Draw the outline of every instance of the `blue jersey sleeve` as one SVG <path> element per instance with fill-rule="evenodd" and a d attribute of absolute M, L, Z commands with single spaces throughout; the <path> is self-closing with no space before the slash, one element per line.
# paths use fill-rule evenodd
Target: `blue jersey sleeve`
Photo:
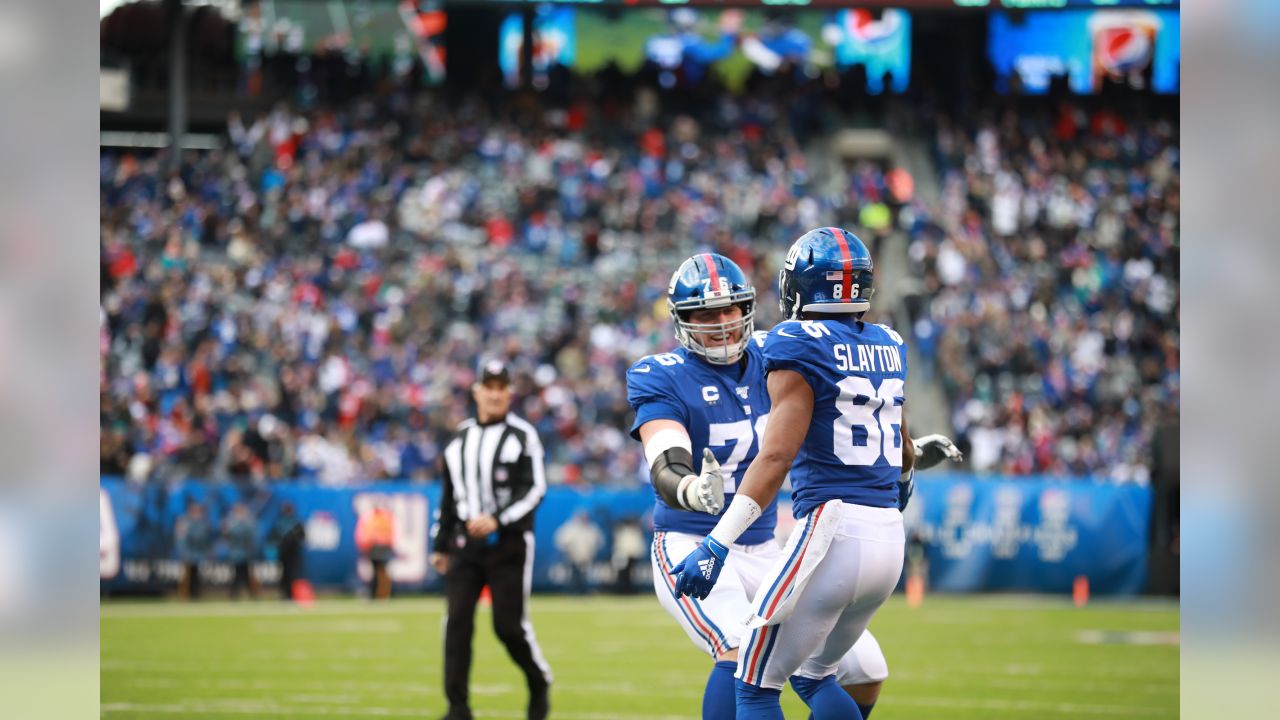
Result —
<path fill-rule="evenodd" d="M 639 428 L 647 422 L 657 419 L 669 419 L 679 422 L 687 428 L 690 424 L 688 407 L 680 399 L 672 375 L 667 367 L 654 360 L 654 356 L 648 356 L 636 362 L 627 372 L 627 386 L 628 402 L 637 415 L 629 433 L 634 439 L 639 440 Z"/>
<path fill-rule="evenodd" d="M 777 325 L 767 336 L 764 347 L 765 369 L 766 373 L 781 369 L 794 371 L 802 375 L 811 388 L 818 388 L 821 379 L 820 370 L 813 359 L 815 340 L 804 330 L 801 321 L 789 321 Z"/>

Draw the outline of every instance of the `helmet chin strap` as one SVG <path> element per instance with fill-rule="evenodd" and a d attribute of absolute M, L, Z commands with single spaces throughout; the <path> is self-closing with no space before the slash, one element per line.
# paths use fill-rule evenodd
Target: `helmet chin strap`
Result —
<path fill-rule="evenodd" d="M 800 319 L 803 304 L 800 293 L 796 292 L 794 295 L 794 299 L 789 320 L 796 320 Z"/>

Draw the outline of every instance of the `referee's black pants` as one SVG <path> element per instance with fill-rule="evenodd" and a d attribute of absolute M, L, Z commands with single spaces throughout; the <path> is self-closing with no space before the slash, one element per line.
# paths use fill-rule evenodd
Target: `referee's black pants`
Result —
<path fill-rule="evenodd" d="M 471 540 L 466 547 L 454 552 L 445 578 L 447 603 L 445 635 L 445 692 L 449 707 L 449 717 L 463 719 L 471 717 L 469 702 L 469 674 L 472 662 L 472 646 L 476 607 L 485 584 L 490 588 L 494 631 L 526 678 L 530 694 L 529 718 L 536 720 L 545 717 L 548 687 L 552 679 L 550 669 L 543 658 L 526 613 L 534 550 L 531 532 L 510 531 L 500 535 L 496 543 L 489 545 L 483 540 Z"/>

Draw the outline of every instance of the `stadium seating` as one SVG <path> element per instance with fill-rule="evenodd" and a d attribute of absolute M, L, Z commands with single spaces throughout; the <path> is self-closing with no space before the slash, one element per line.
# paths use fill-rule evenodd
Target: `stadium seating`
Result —
<path fill-rule="evenodd" d="M 1142 482 L 1152 417 L 1177 406 L 1177 259 L 1178 163 L 1175 124 L 1106 107 L 1062 111 L 1042 100 L 1031 114 L 998 105 L 961 123 L 926 124 L 943 190 L 939 204 L 914 199 L 904 213 L 882 165 L 860 164 L 830 193 L 830 172 L 813 161 L 826 132 L 842 123 L 830 101 L 802 85 L 774 95 L 701 97 L 695 114 L 682 114 L 680 100 L 637 91 L 632 99 L 544 108 L 524 95 L 448 102 L 427 94 L 384 93 L 305 112 L 282 104 L 266 115 L 229 118 L 224 149 L 185 156 L 180 173 L 167 175 L 161 155 L 103 150 L 100 167 L 102 295 L 102 474 L 176 475 L 262 482 L 306 477 L 337 485 L 391 478 L 430 479 L 444 435 L 465 415 L 475 359 L 483 352 L 511 357 L 523 414 L 544 434 L 552 482 L 629 483 L 642 481 L 639 445 L 629 440 L 623 373 L 633 359 L 674 345 L 662 297 L 675 262 L 695 251 L 715 250 L 738 260 L 761 288 L 761 327 L 777 320 L 773 285 L 780 249 L 803 231 L 820 224 L 874 222 L 906 230 L 921 291 L 906 304 L 925 366 L 915 378 L 944 385 L 955 428 L 978 471 L 1099 475 Z"/>
<path fill-rule="evenodd" d="M 944 181 L 940 207 L 921 213 L 912 228 L 911 258 L 923 283 L 913 318 L 918 345 L 936 368 L 953 408 L 952 422 L 977 471 L 1095 475 L 1115 481 L 1149 482 L 1151 437 L 1160 416 L 1177 416 L 1179 401 L 1178 253 L 1179 163 L 1176 120 L 1120 109 L 1115 104 L 1079 101 L 1058 104 L 1003 101 L 963 123 L 939 122 L 932 145 Z"/>

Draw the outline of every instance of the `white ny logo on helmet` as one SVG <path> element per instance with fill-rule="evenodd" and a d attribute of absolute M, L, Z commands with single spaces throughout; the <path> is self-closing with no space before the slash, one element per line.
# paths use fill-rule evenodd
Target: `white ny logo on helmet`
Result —
<path fill-rule="evenodd" d="M 784 262 L 784 269 L 789 270 L 794 270 L 800 253 L 802 243 L 798 241 L 790 247 Z"/>

